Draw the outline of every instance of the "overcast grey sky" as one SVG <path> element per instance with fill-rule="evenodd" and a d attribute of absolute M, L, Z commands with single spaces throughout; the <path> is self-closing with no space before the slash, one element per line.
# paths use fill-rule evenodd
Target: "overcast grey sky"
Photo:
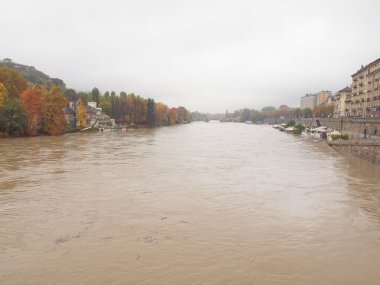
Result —
<path fill-rule="evenodd" d="M 0 20 L 1 33 L 0 58 L 8 57 L 17 62 L 33 66 L 51 76 L 63 79 L 68 86 L 79 91 L 91 90 L 95 85 L 103 92 L 108 90 L 132 92 L 164 102 L 171 106 L 183 105 L 193 111 L 221 112 L 245 107 L 259 109 L 264 106 L 285 104 L 298 107 L 300 96 L 326 89 L 335 92 L 351 83 L 351 74 L 364 65 L 380 57 L 380 0 L 344 1 L 325 0 L 311 1 L 292 0 L 288 1 L 199 0 L 185 1 L 178 0 L 86 1 L 0 0 L 1 13 Z"/>

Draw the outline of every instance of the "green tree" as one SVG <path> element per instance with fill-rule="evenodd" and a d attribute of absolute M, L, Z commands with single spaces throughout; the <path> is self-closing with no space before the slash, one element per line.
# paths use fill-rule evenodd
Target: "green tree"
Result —
<path fill-rule="evenodd" d="M 97 103 L 98 106 L 100 102 L 100 92 L 98 88 L 96 87 L 94 87 L 91 92 L 91 96 L 93 101 Z"/>
<path fill-rule="evenodd" d="M 249 109 L 244 109 L 241 115 L 240 121 L 242 122 L 249 121 L 251 120 L 251 116 L 250 111 Z"/>
<path fill-rule="evenodd" d="M 154 127 L 155 127 L 156 124 L 155 119 L 156 118 L 155 111 L 155 104 L 154 99 L 150 99 L 150 97 L 147 101 L 147 126 L 151 128 Z"/>
<path fill-rule="evenodd" d="M 109 95 L 108 97 L 103 96 L 99 98 L 101 99 L 100 100 L 99 107 L 103 109 L 101 110 L 108 115 L 111 115 L 112 109 L 111 102 L 107 99 L 109 99 Z"/>
<path fill-rule="evenodd" d="M 305 118 L 310 117 L 312 117 L 313 113 L 311 109 L 312 108 L 306 108 L 302 110 L 302 114 Z"/>
<path fill-rule="evenodd" d="M 16 136 L 25 135 L 27 128 L 27 117 L 22 105 L 19 99 L 15 99 L 7 98 L 4 102 L 3 106 L 0 110 L 0 131 L 8 133 L 11 136 Z"/>
<path fill-rule="evenodd" d="M 264 119 L 264 115 L 260 112 L 256 110 L 251 110 L 251 120 L 256 123 L 258 122 L 262 122 Z"/>
<path fill-rule="evenodd" d="M 261 112 L 273 112 L 277 109 L 275 107 L 271 106 L 267 106 L 263 108 L 262 108 Z"/>

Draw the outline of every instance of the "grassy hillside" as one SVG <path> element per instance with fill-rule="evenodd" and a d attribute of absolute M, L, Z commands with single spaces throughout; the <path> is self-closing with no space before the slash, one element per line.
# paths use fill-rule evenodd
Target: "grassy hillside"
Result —
<path fill-rule="evenodd" d="M 62 79 L 56 78 L 50 78 L 49 76 L 38 70 L 35 67 L 31 66 L 24 65 L 16 63 L 9 59 L 5 59 L 1 61 L 0 62 L 0 68 L 4 67 L 11 68 L 15 69 L 22 73 L 22 74 L 27 81 L 29 85 L 32 85 L 39 84 L 43 86 L 47 89 L 50 90 L 53 85 L 57 85 L 63 89 L 65 89 L 65 84 Z"/>

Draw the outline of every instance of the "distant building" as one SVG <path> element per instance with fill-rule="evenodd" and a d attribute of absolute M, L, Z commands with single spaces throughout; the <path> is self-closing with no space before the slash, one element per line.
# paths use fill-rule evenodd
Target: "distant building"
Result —
<path fill-rule="evenodd" d="M 316 106 L 319 106 L 325 104 L 329 104 L 329 101 L 331 104 L 332 92 L 330 91 L 321 91 L 315 94 L 316 98 Z"/>
<path fill-rule="evenodd" d="M 279 106 L 278 110 L 284 111 L 292 109 L 286 105 L 282 105 L 280 106 Z"/>
<path fill-rule="evenodd" d="M 316 94 L 306 94 L 306 95 L 300 98 L 300 108 L 302 109 L 309 108 L 313 110 L 316 106 L 317 105 L 317 101 Z"/>
<path fill-rule="evenodd" d="M 116 126 L 115 120 L 111 118 L 103 112 L 101 108 L 97 108 L 96 102 L 88 102 L 88 105 L 85 106 L 86 110 L 88 116 L 86 120 L 89 127 L 108 128 L 115 128 Z M 63 110 L 67 123 L 73 125 L 74 123 L 75 116 L 74 105 L 76 110 L 80 109 L 78 101 L 70 101 Z M 77 120 L 77 127 L 79 123 Z"/>
<path fill-rule="evenodd" d="M 115 120 L 110 118 L 110 117 L 101 111 L 101 108 L 96 108 L 96 102 L 87 102 L 90 103 L 86 106 L 86 110 L 88 115 L 88 119 L 87 123 L 90 127 L 95 128 L 93 127 L 102 128 L 115 128 L 116 126 Z"/>
<path fill-rule="evenodd" d="M 380 58 L 357 70 L 359 71 L 352 75 L 352 93 L 351 97 L 346 100 L 346 107 L 350 116 L 380 116 Z"/>
<path fill-rule="evenodd" d="M 332 92 L 330 91 L 320 91 L 320 92 L 313 94 L 306 94 L 305 96 L 301 97 L 300 104 L 301 109 L 309 108 L 313 110 L 316 107 L 325 104 L 329 105 L 332 104 Z"/>
<path fill-rule="evenodd" d="M 349 116 L 349 111 L 346 106 L 346 100 L 350 100 L 352 89 L 349 87 L 345 87 L 336 93 L 333 97 L 332 103 L 334 104 L 334 116 L 337 117 L 344 117 Z"/>
<path fill-rule="evenodd" d="M 98 110 L 98 111 L 102 112 L 102 108 L 98 107 L 97 106 L 97 102 L 91 101 L 87 103 L 87 105 L 93 108 Z"/>

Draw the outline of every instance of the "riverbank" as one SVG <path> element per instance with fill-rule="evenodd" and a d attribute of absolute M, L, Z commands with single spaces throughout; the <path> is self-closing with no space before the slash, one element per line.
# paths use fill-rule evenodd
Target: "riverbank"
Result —
<path fill-rule="evenodd" d="M 326 138 L 328 145 L 332 147 L 336 151 L 349 153 L 355 156 L 368 161 L 376 165 L 380 165 L 380 138 L 379 134 L 380 126 L 380 120 L 371 118 L 343 118 L 339 119 L 333 118 L 313 118 L 308 119 L 291 119 L 296 123 L 301 125 L 308 131 L 319 130 L 321 138 Z M 342 135 L 345 139 L 341 139 L 333 140 L 329 133 L 336 132 L 336 131 Z M 289 120 L 282 120 L 285 122 L 289 122 Z"/>

